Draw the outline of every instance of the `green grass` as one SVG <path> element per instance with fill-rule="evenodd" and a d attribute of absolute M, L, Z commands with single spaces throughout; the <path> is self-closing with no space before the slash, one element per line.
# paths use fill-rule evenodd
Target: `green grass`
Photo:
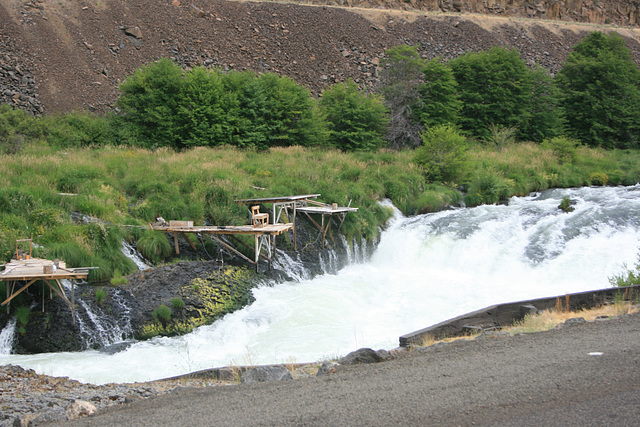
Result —
<path fill-rule="evenodd" d="M 482 145 L 472 146 L 459 183 L 427 183 L 423 170 L 412 162 L 413 152 L 382 150 L 375 152 L 345 153 L 331 149 L 294 147 L 276 148 L 262 152 L 232 148 L 197 148 L 181 152 L 164 149 L 153 151 L 125 147 L 75 148 L 55 149 L 43 143 L 30 143 L 17 154 L 0 155 L 0 257 L 5 262 L 13 253 L 14 239 L 32 236 L 39 247 L 37 256 L 62 259 L 70 266 L 99 266 L 90 275 L 91 280 L 108 280 L 117 272 L 123 276 L 135 271 L 135 265 L 120 252 L 121 239 L 136 240 L 139 249 L 147 259 L 162 261 L 173 255 L 172 245 L 165 235 L 142 229 L 118 227 L 123 224 L 145 226 L 159 215 L 168 220 L 192 220 L 195 224 L 236 225 L 248 223 L 248 210 L 234 199 L 321 193 L 320 201 L 358 207 L 359 212 L 347 215 L 341 231 L 348 236 L 373 238 L 391 213 L 376 203 L 388 197 L 407 215 L 437 211 L 460 203 L 463 195 L 456 189 L 463 188 L 467 205 L 496 202 L 514 195 L 524 195 L 549 188 L 600 184 L 629 185 L 640 181 L 640 150 L 608 151 L 578 147 L 571 161 L 562 158 L 552 149 L 529 143 L 509 144 L 499 151 Z M 94 223 L 73 223 L 70 212 L 78 212 L 96 218 Z"/>

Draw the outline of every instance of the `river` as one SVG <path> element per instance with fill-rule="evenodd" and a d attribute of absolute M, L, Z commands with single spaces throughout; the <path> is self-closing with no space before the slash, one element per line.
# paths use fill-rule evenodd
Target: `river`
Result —
<path fill-rule="evenodd" d="M 370 259 L 355 262 L 335 274 L 254 289 L 255 303 L 182 337 L 160 338 L 135 343 L 115 354 L 97 351 L 30 355 L 0 354 L 0 364 L 16 364 L 43 374 L 68 377 L 95 384 L 144 381 L 169 377 L 208 368 L 232 365 L 308 362 L 332 359 L 359 348 L 390 349 L 397 347 L 399 336 L 492 304 L 560 295 L 609 287 L 609 278 L 636 263 L 640 239 L 640 186 L 554 190 L 510 200 L 508 204 L 459 209 L 406 218 L 397 211 L 381 236 L 380 242 Z M 575 203 L 573 212 L 566 213 L 557 208 L 563 196 L 569 196 Z"/>

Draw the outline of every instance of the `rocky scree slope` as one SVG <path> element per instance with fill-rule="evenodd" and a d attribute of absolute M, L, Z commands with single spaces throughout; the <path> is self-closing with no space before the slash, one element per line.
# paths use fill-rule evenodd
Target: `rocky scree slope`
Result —
<path fill-rule="evenodd" d="M 0 0 L 0 100 L 35 114 L 68 112 L 73 110 L 112 111 L 119 94 L 118 85 L 137 68 L 162 57 L 170 57 L 185 67 L 201 66 L 275 73 L 289 76 L 318 95 L 326 86 L 352 78 L 363 88 L 372 90 L 378 81 L 380 63 L 386 49 L 401 44 L 417 45 L 422 56 L 452 58 L 469 51 L 480 51 L 495 45 L 517 48 L 527 62 L 541 64 L 553 72 L 557 71 L 574 45 L 597 26 L 574 23 L 504 18 L 510 16 L 553 18 L 589 22 L 611 21 L 622 24 L 637 24 L 637 7 L 633 1 L 599 1 L 597 6 L 591 0 L 542 1 L 535 3 L 520 1 L 495 1 L 491 7 L 480 1 L 367 1 L 337 0 L 343 7 L 266 3 L 247 3 L 219 0 L 142 0 L 138 1 L 108 0 L 98 2 L 61 0 L 56 2 Z M 616 28 L 626 39 L 636 61 L 640 62 L 640 30 L 633 28 Z M 470 15 L 469 11 L 488 13 L 492 15 Z"/>

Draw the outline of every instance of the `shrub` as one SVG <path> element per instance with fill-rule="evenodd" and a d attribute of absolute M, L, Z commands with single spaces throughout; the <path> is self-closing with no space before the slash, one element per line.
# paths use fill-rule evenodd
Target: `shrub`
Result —
<path fill-rule="evenodd" d="M 560 164 L 569 163 L 574 164 L 577 159 L 578 148 L 581 146 L 580 141 L 570 137 L 560 136 L 544 140 L 540 147 L 552 150 L 558 159 Z"/>
<path fill-rule="evenodd" d="M 111 278 L 110 283 L 114 286 L 119 286 L 123 285 L 127 283 L 127 278 L 121 274 L 122 273 L 118 270 L 117 269 L 114 273 L 113 277 Z"/>
<path fill-rule="evenodd" d="M 465 137 L 461 135 L 452 125 L 441 125 L 428 129 L 420 135 L 424 144 L 416 150 L 413 159 L 414 163 L 422 167 L 427 181 L 453 181 L 460 177 L 466 157 L 467 146 Z"/>
<path fill-rule="evenodd" d="M 514 184 L 512 180 L 500 177 L 490 172 L 484 171 L 477 174 L 468 186 L 468 191 L 465 197 L 465 203 L 469 206 L 475 206 L 483 204 L 493 204 L 506 199 L 513 194 Z"/>
<path fill-rule="evenodd" d="M 503 150 L 506 147 L 515 143 L 516 142 L 517 128 L 515 127 L 508 127 L 497 125 L 491 124 L 489 127 L 490 135 L 487 141 L 488 144 L 494 147 L 499 151 Z"/>
<path fill-rule="evenodd" d="M 558 208 L 568 213 L 573 211 L 576 209 L 572 206 L 571 205 L 571 201 L 570 197 L 567 196 L 562 198 L 561 202 Z"/>
<path fill-rule="evenodd" d="M 180 298 L 175 297 L 177 298 L 171 298 L 171 304 L 173 308 L 177 310 L 181 310 L 185 306 L 185 302 Z"/>
<path fill-rule="evenodd" d="M 596 186 L 606 186 L 609 180 L 609 176 L 605 173 L 599 172 L 594 172 L 590 174 L 588 179 L 590 184 Z"/>
<path fill-rule="evenodd" d="M 632 270 L 625 266 L 625 272 L 609 277 L 609 281 L 612 286 L 618 287 L 622 287 L 638 285 L 640 284 L 640 256 L 639 256 Z"/>
<path fill-rule="evenodd" d="M 159 305 L 151 314 L 154 320 L 161 323 L 164 328 L 166 328 L 167 323 L 171 318 L 171 309 L 164 304 Z"/>

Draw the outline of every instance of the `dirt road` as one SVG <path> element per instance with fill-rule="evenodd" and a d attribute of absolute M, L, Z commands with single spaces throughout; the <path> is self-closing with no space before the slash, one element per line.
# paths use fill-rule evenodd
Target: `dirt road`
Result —
<path fill-rule="evenodd" d="M 252 426 L 261 425 L 496 425 L 618 425 L 638 425 L 640 418 L 640 315 L 634 314 L 608 320 L 576 325 L 539 333 L 514 336 L 497 335 L 480 337 L 474 341 L 450 343 L 408 353 L 394 360 L 377 364 L 342 367 L 334 374 L 291 381 L 199 389 L 180 389 L 170 394 L 104 412 L 69 424 L 95 426 L 132 425 L 142 426 L 171 425 L 209 426 L 214 425 Z"/>

